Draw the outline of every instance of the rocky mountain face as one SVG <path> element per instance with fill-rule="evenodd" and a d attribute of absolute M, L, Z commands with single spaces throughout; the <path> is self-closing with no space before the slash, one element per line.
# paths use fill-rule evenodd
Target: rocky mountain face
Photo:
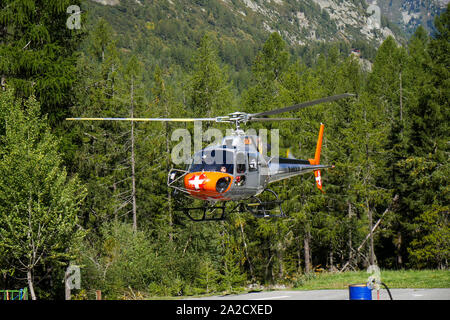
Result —
<path fill-rule="evenodd" d="M 367 0 L 368 6 L 377 6 L 380 8 L 381 14 L 385 15 L 389 20 L 399 26 L 406 34 L 408 36 L 412 35 L 418 26 L 421 25 L 427 29 L 431 34 L 434 30 L 434 26 L 433 23 L 435 16 L 440 15 L 445 9 L 450 0 Z"/>
<path fill-rule="evenodd" d="M 104 5 L 120 7 L 126 4 L 141 7 L 142 12 L 149 10 L 152 5 L 164 6 L 166 12 L 164 17 L 160 15 L 161 20 L 165 19 L 181 19 L 188 20 L 197 19 L 199 25 L 218 26 L 217 20 L 229 19 L 228 28 L 235 30 L 241 28 L 244 32 L 250 28 L 256 28 L 261 31 L 270 32 L 277 31 L 292 45 L 302 45 L 312 42 L 327 42 L 337 40 L 343 40 L 348 42 L 361 41 L 368 42 L 375 46 L 379 45 L 387 36 L 391 35 L 398 39 L 403 37 L 399 29 L 393 29 L 386 20 L 377 19 L 367 10 L 368 6 L 365 0 L 90 0 Z M 227 28 L 226 23 L 221 23 L 222 28 Z M 153 24 L 161 21 L 148 21 Z"/>

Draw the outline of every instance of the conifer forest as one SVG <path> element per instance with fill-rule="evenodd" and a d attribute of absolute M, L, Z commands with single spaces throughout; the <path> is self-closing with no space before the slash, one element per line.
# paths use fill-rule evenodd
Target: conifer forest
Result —
<path fill-rule="evenodd" d="M 191 1 L 204 8 L 207 19 L 196 19 L 202 11 L 192 11 L 192 19 L 175 19 L 167 5 L 173 1 L 121 1 L 118 6 L 104 5 L 85 0 L 0 0 L 0 289 L 28 288 L 31 299 L 64 299 L 64 276 L 69 265 L 80 266 L 82 288 L 72 291 L 72 299 L 95 299 L 96 290 L 101 290 L 104 299 L 189 296 L 222 292 L 230 293 L 253 284 L 298 286 L 310 273 L 364 270 L 372 264 L 388 270 L 417 269 L 448 269 L 450 261 L 449 195 L 450 109 L 450 7 L 434 18 L 433 31 L 419 26 L 411 37 L 388 36 L 378 44 L 360 39 L 312 42 L 294 45 L 282 33 L 265 31 L 236 20 L 222 9 L 221 1 Z M 312 172 L 270 185 L 283 201 L 284 218 L 258 218 L 249 213 L 231 213 L 224 221 L 193 222 L 176 209 L 172 191 L 167 185 L 167 174 L 172 167 L 171 150 L 179 142 L 171 138 L 173 131 L 181 127 L 194 132 L 194 123 L 155 122 L 67 121 L 69 117 L 194 118 L 222 116 L 237 111 L 257 113 L 342 93 L 351 93 L 355 96 L 285 114 L 300 121 L 246 123 L 242 129 L 279 129 L 280 154 L 302 159 L 313 158 L 320 124 L 325 124 L 321 161 L 336 167 L 322 171 L 323 193 L 317 190 Z M 316 8 L 323 30 L 333 30 L 328 18 Z M 227 123 L 203 123 L 203 131 L 212 126 L 224 131 L 231 128 Z M 81 7 L 81 13 L 72 16 L 68 6 Z"/>

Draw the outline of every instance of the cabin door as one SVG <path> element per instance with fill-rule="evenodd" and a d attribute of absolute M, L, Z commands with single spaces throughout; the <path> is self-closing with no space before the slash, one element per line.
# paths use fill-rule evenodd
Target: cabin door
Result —
<path fill-rule="evenodd" d="M 260 185 L 260 167 L 258 159 L 258 153 L 248 153 L 247 156 L 248 170 L 247 175 L 248 183 L 249 187 L 256 189 L 255 190 L 259 189 Z"/>

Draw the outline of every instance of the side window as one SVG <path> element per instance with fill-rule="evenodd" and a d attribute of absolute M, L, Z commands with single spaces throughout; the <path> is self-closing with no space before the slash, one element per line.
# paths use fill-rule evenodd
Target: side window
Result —
<path fill-rule="evenodd" d="M 248 160 L 249 168 L 249 172 L 257 171 L 258 169 L 258 161 L 257 154 L 248 154 Z"/>
<path fill-rule="evenodd" d="M 246 169 L 246 158 L 244 154 L 245 153 L 240 152 L 236 154 L 236 169 L 238 174 L 243 173 L 245 173 Z"/>

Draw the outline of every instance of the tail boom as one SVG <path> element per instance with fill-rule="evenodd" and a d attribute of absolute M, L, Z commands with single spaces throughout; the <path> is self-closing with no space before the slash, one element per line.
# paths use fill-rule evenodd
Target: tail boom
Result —
<path fill-rule="evenodd" d="M 317 187 L 322 191 L 322 185 L 321 170 L 335 167 L 331 165 L 320 165 L 320 158 L 324 129 L 324 125 L 321 123 L 314 159 L 305 160 L 290 158 L 274 158 L 269 161 L 269 176 L 268 183 L 279 181 L 299 175 L 311 172 L 314 172 Z"/>

